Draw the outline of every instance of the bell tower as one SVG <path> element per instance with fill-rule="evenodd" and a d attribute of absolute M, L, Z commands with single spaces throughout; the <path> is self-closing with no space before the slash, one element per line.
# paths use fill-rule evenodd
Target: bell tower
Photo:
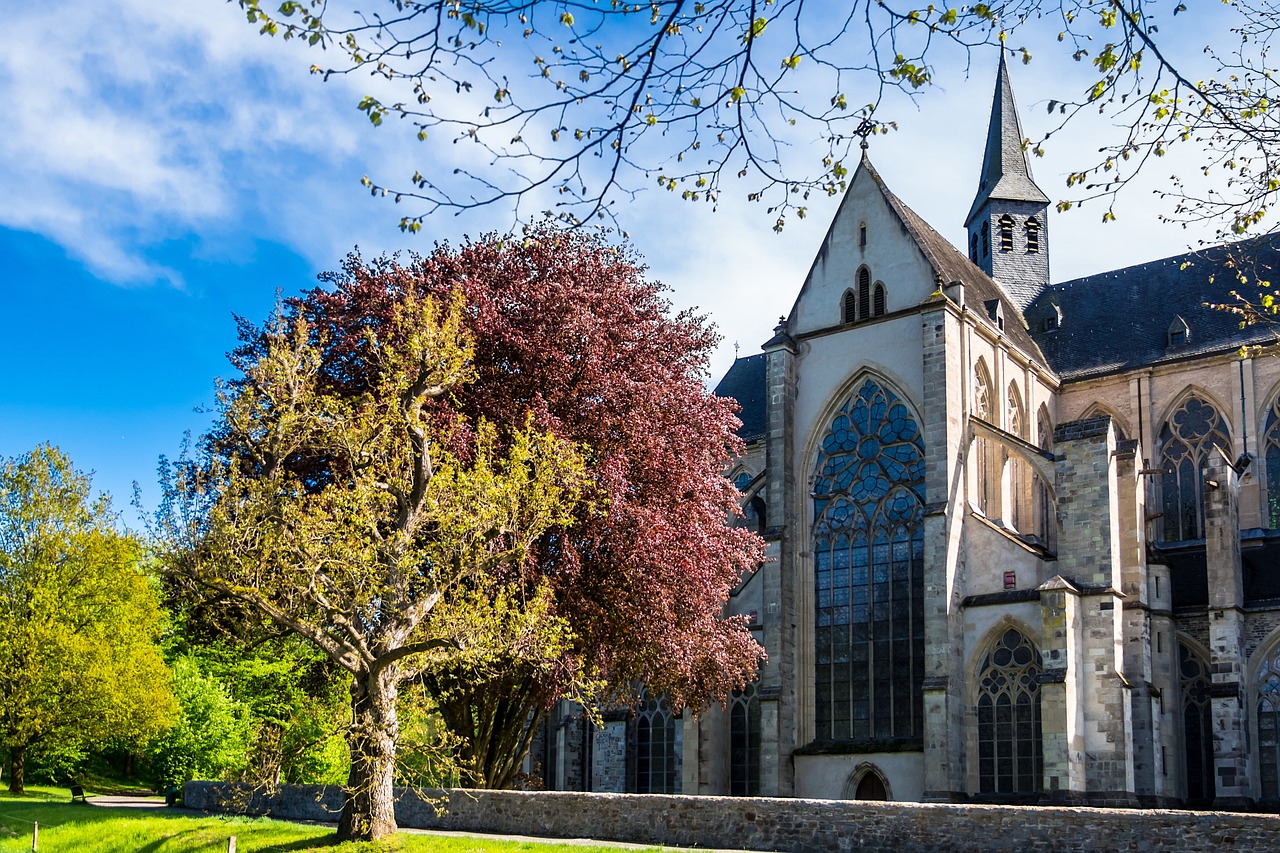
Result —
<path fill-rule="evenodd" d="M 1034 182 L 1023 144 L 1024 138 L 1003 52 L 1000 59 L 978 191 L 966 221 L 969 259 L 998 282 L 1020 311 L 1024 311 L 1049 283 L 1048 198 Z"/>

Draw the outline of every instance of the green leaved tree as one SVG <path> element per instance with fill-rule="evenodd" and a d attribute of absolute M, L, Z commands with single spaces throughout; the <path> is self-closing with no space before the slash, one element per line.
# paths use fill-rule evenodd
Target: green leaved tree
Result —
<path fill-rule="evenodd" d="M 9 792 L 24 792 L 26 757 L 39 749 L 73 749 L 107 740 L 145 742 L 170 727 L 177 713 L 169 673 L 157 645 L 164 621 L 152 582 L 141 566 L 142 548 L 133 537 L 117 532 L 108 497 L 92 497 L 89 476 L 75 470 L 67 456 L 55 447 L 44 444 L 26 455 L 0 461 L 0 745 L 8 751 L 10 762 Z"/>
<path fill-rule="evenodd" d="M 407 295 L 389 324 L 357 341 L 370 367 L 360 394 L 335 388 L 325 360 L 325 340 L 305 319 L 285 311 L 251 336 L 259 342 L 234 358 L 242 374 L 221 389 L 219 421 L 197 454 L 168 467 L 160 526 L 168 568 L 226 600 L 250 609 L 320 648 L 350 678 L 351 720 L 347 735 L 351 758 L 338 834 L 343 839 L 378 839 L 396 830 L 392 788 L 399 735 L 397 700 L 402 686 L 442 660 L 500 660 L 504 648 L 526 660 L 555 661 L 566 639 L 564 621 L 548 614 L 547 586 L 531 576 L 531 549 L 545 531 L 567 522 L 585 487 L 580 449 L 523 419 L 504 424 L 460 418 L 440 402 L 473 379 L 473 346 L 463 322 L 463 300 Z"/>

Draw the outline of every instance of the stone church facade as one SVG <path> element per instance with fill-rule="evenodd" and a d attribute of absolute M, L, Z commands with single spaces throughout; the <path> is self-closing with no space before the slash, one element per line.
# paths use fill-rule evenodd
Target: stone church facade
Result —
<path fill-rule="evenodd" d="M 1229 301 L 1242 247 L 1214 249 L 1051 285 L 1049 200 L 1032 179 L 1007 69 L 1001 61 L 978 193 L 967 218 L 968 246 L 958 251 L 892 193 L 864 155 L 793 306 L 759 354 L 738 359 L 716 390 L 739 401 L 747 450 L 730 474 L 744 494 L 744 520 L 767 539 L 770 559 L 734 593 L 727 609 L 746 616 L 769 658 L 756 683 L 722 707 L 676 719 L 658 696 L 595 727 L 567 708 L 554 714 L 533 755 L 548 786 L 562 789 L 935 801 L 1280 807 L 1280 359 L 1240 348 L 1274 340 L 1270 330 L 1240 329 L 1236 317 L 1205 305 Z M 1275 266 L 1280 252 L 1264 240 L 1245 247 L 1250 262 Z"/>

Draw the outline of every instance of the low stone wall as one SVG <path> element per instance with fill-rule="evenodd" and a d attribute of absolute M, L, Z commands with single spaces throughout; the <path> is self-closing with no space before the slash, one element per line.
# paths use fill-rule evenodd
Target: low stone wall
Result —
<path fill-rule="evenodd" d="M 567 838 L 591 838 L 657 845 L 767 851 L 840 851 L 863 850 L 906 851 L 1161 851 L 1280 850 L 1280 816 L 1233 813 L 1053 807 L 881 803 L 773 798 L 743 798 L 543 792 L 447 791 L 447 812 L 441 814 L 411 791 L 398 790 L 397 817 L 400 826 Z M 239 811 L 290 819 L 334 821 L 343 799 L 339 788 L 315 786 L 283 786 L 272 798 L 224 783 L 191 782 L 184 789 L 186 807 L 208 811 Z"/>

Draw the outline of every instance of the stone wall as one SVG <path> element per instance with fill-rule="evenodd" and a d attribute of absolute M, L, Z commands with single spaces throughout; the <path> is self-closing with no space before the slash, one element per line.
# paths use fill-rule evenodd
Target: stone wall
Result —
<path fill-rule="evenodd" d="M 565 838 L 583 837 L 667 846 L 693 846 L 768 851 L 842 851 L 853 850 L 918 851 L 1199 851 L 1280 849 L 1280 816 L 1188 811 L 886 803 L 770 798 L 742 798 L 540 792 L 448 791 L 448 812 L 441 814 L 410 791 L 399 791 L 396 816 L 401 826 Z M 333 821 L 341 802 L 340 788 L 315 786 L 284 786 L 273 798 L 241 796 L 241 809 L 282 818 Z M 208 811 L 228 811 L 222 804 L 228 793 L 245 790 L 224 783 L 190 782 L 184 789 L 186 807 Z"/>

